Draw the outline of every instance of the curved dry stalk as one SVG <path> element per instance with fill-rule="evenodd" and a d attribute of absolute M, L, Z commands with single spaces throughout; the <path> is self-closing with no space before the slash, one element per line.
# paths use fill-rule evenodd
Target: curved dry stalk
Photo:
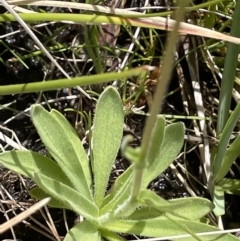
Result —
<path fill-rule="evenodd" d="M 79 3 L 59 1 L 31 1 L 13 0 L 8 2 L 9 4 L 14 5 L 33 5 L 44 6 L 61 7 L 66 8 L 79 9 L 91 11 L 111 14 L 124 16 L 125 15 L 140 15 L 144 16 L 144 14 L 138 12 L 130 11 L 123 9 L 115 9 L 107 7 L 95 5 Z M 179 32 L 181 34 L 189 34 L 198 36 L 202 36 L 215 39 L 218 39 L 238 44 L 240 44 L 240 38 L 238 38 L 217 32 L 213 30 L 182 22 L 180 25 Z M 175 24 L 175 20 L 167 19 L 163 17 L 149 17 L 147 18 L 138 18 L 134 19 L 128 18 L 129 23 L 134 23 L 145 24 L 149 27 L 160 29 L 168 31 L 172 31 Z"/>

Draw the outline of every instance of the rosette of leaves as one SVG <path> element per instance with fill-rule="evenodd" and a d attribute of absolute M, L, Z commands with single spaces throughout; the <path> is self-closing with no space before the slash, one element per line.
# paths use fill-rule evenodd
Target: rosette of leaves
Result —
<path fill-rule="evenodd" d="M 163 237 L 171 235 L 190 234 L 190 237 L 176 240 L 216 240 L 220 241 L 239 240 L 230 234 L 206 236 L 199 238 L 194 233 L 219 230 L 207 224 L 203 217 L 213 209 L 212 202 L 202 198 L 184 198 L 167 201 L 162 198 L 152 191 L 147 189 L 148 184 L 169 166 L 181 149 L 184 137 L 184 127 L 182 123 L 176 123 L 166 126 L 164 118 L 159 117 L 153 129 L 147 155 L 147 165 L 139 168 L 144 168 L 139 195 L 133 199 L 131 193 L 136 183 L 133 178 L 139 167 L 136 161 L 122 174 L 116 179 L 114 185 L 106 192 L 110 174 L 122 141 L 124 117 L 122 101 L 117 91 L 112 87 L 107 87 L 99 98 L 96 108 L 91 141 L 91 155 L 88 157 L 76 132 L 61 113 L 55 110 L 47 111 L 39 105 L 33 105 L 31 109 L 31 118 L 41 138 L 52 158 L 47 157 L 33 151 L 8 151 L 0 154 L 0 162 L 6 167 L 32 179 L 36 182 L 37 186 L 31 191 L 31 195 L 38 199 L 50 196 L 49 206 L 73 210 L 85 220 L 76 224 L 65 236 L 64 241 L 79 241 L 84 240 L 99 241 L 104 239 L 119 241 L 125 239 L 118 233 L 139 235 L 150 237 Z M 131 149 L 126 148 L 123 154 L 127 157 L 134 155 Z"/>

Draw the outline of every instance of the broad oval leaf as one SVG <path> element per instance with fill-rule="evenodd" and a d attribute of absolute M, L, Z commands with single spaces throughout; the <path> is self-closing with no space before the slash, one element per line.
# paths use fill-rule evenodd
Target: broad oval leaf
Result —
<path fill-rule="evenodd" d="M 121 142 L 123 131 L 124 115 L 122 102 L 120 97 L 118 93 L 112 86 L 106 88 L 99 98 L 96 108 L 93 131 L 92 135 L 93 157 L 94 189 L 95 187 L 94 197 L 95 201 L 100 208 L 102 203 L 105 193 L 109 177 L 112 167 L 117 155 Z"/>
<path fill-rule="evenodd" d="M 175 123 L 168 125 L 165 129 L 165 133 L 161 148 L 157 149 L 156 146 L 154 149 L 157 153 L 151 156 L 155 156 L 154 160 L 151 160 L 151 164 L 144 170 L 143 181 L 143 187 L 147 187 L 149 183 L 161 173 L 169 166 L 180 151 L 182 147 L 184 139 L 184 127 L 183 123 Z M 163 133 L 159 133 L 160 136 Z M 156 145 L 158 145 L 157 142 Z"/>
<path fill-rule="evenodd" d="M 43 108 L 42 106 L 38 105 L 33 105 L 31 109 L 31 114 L 32 120 L 43 142 L 53 157 L 67 176 L 71 181 L 75 189 L 77 190 L 87 198 L 92 201 L 91 184 L 91 179 L 89 162 L 86 155 L 81 142 L 76 132 L 63 115 L 53 109 L 50 113 Z"/>
<path fill-rule="evenodd" d="M 196 221 L 200 219 L 212 211 L 214 207 L 213 203 L 207 199 L 198 197 L 188 197 L 186 198 L 180 198 L 169 200 L 169 202 L 172 206 L 172 210 L 167 212 L 169 217 L 175 218 L 179 217 L 180 218 L 184 218 L 190 220 L 196 220 Z"/>
<path fill-rule="evenodd" d="M 86 220 L 85 220 L 82 222 L 77 224 L 72 228 L 69 231 L 64 239 L 64 241 L 101 241 L 101 235 L 97 227 L 90 222 Z"/>
<path fill-rule="evenodd" d="M 34 177 L 34 173 L 38 170 L 39 170 L 46 175 L 56 180 L 56 181 L 60 181 L 66 185 L 70 187 L 73 187 L 70 181 L 56 162 L 46 157 L 35 152 L 29 151 L 6 151 L 8 152 L 1 153 L 0 156 L 0 163 L 2 163 L 5 167 L 18 173 L 33 179 Z"/>
<path fill-rule="evenodd" d="M 48 193 L 56 199 L 57 199 L 67 207 L 82 216 L 89 220 L 95 220 L 99 213 L 99 209 L 98 208 L 94 203 L 94 202 L 88 199 L 82 194 L 60 182 L 47 176 L 42 174 L 39 171 L 34 173 L 34 180 L 38 185 L 44 192 Z"/>

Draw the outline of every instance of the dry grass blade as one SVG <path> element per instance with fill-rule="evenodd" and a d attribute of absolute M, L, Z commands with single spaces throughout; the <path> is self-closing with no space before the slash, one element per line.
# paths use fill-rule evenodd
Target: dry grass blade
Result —
<path fill-rule="evenodd" d="M 205 144 L 201 144 L 200 143 L 199 148 L 201 155 L 202 164 L 204 168 L 206 179 L 206 183 L 208 183 L 210 178 L 210 158 L 209 139 L 207 138 L 208 134 L 205 121 L 204 104 L 203 97 L 201 91 L 202 91 L 200 85 L 200 78 L 198 62 L 198 54 L 196 50 L 197 46 L 196 39 L 193 37 L 191 37 L 186 39 L 184 50 L 186 57 L 187 62 L 189 69 L 191 80 L 194 98 L 196 104 L 197 114 L 198 116 L 203 118 L 204 119 L 199 121 L 200 130 L 199 132 L 199 128 L 195 120 L 193 123 L 195 131 L 197 136 L 201 136 L 200 131 L 202 132 L 204 137 L 202 142 Z"/>
<path fill-rule="evenodd" d="M 114 9 L 109 7 L 105 7 L 101 6 L 88 4 L 59 1 L 24 1 L 14 0 L 7 3 L 14 5 L 30 5 L 47 6 L 58 7 L 87 10 L 91 11 L 98 12 L 106 13 L 116 15 L 114 14 L 121 15 L 145 15 L 142 13 L 138 13 L 133 11 L 129 11 L 122 9 Z M 209 29 L 186 23 L 181 22 L 179 30 L 179 33 L 184 34 L 189 34 L 198 36 L 202 36 L 215 39 L 218 39 L 238 44 L 240 44 L 240 39 L 235 37 L 220 33 Z M 138 24 L 142 26 L 144 23 L 147 27 L 165 30 L 172 31 L 175 24 L 175 20 L 167 19 L 163 17 L 148 17 L 147 19 L 143 18 L 133 19 L 127 17 L 127 23 L 130 24 Z M 119 17 L 124 24 L 126 21 L 124 21 L 126 18 Z"/>
<path fill-rule="evenodd" d="M 38 210 L 49 202 L 51 198 L 45 198 L 32 206 L 32 207 L 27 210 L 23 212 L 17 216 L 6 222 L 0 226 L 0 233 L 2 233 L 6 231 L 7 230 L 20 222 L 25 219 Z"/>
<path fill-rule="evenodd" d="M 17 143 L 7 136 L 0 131 L 0 140 L 1 140 L 7 144 L 8 145 L 9 145 L 14 148 L 19 150 L 23 149 L 27 149 L 25 148 L 21 145 L 18 143 Z"/>
<path fill-rule="evenodd" d="M 0 0 L 1 4 L 12 14 L 25 30 L 31 37 L 38 46 L 46 55 L 54 64 L 62 73 L 66 78 L 71 79 L 71 78 L 66 72 L 58 63 L 52 56 L 49 52 L 28 26 L 15 11 L 5 0 Z M 90 98 L 90 96 L 81 88 L 78 89 L 87 97 Z"/>

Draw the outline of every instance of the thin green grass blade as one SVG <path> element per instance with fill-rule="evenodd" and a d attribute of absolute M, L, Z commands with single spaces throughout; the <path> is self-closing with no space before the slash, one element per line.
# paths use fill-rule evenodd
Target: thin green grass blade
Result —
<path fill-rule="evenodd" d="M 222 82 L 221 83 L 221 87 L 219 103 L 218 112 L 217 131 L 217 135 L 221 134 L 224 128 L 229 116 L 229 112 L 232 95 L 232 91 L 235 79 L 236 73 L 237 63 L 239 51 L 239 45 L 234 44 L 232 43 L 228 43 L 227 53 L 225 59 Z M 240 1 L 236 1 L 236 4 L 233 16 L 232 24 L 230 34 L 231 36 L 240 37 L 240 17 L 239 19 L 240 13 Z"/>
<path fill-rule="evenodd" d="M 227 150 L 224 156 L 222 164 L 220 169 L 216 176 L 216 182 L 217 182 L 223 178 L 229 171 L 232 165 L 237 158 L 239 155 L 240 157 L 240 134 L 233 142 Z"/>
<path fill-rule="evenodd" d="M 99 33 L 97 29 L 97 26 L 91 25 L 89 26 L 84 26 L 84 30 L 85 34 L 84 37 L 86 45 L 86 49 L 88 54 L 92 60 L 97 73 L 99 74 L 104 72 L 104 70 L 102 64 L 102 59 L 100 53 L 101 53 L 98 44 L 99 46 Z"/>
<path fill-rule="evenodd" d="M 94 185 L 95 190 L 94 195 L 94 199 L 98 206 L 101 207 L 106 190 L 109 177 L 112 167 L 118 153 L 121 142 L 123 132 L 123 128 L 124 116 L 123 107 L 121 99 L 117 91 L 112 87 L 107 87 L 104 92 L 100 96 L 96 107 L 96 111 L 94 121 L 94 125 L 92 133 L 93 155 L 93 163 Z"/>
<path fill-rule="evenodd" d="M 0 86 L 0 91 L 1 95 L 5 95 L 21 93 L 29 93 L 33 92 L 42 91 L 55 90 L 61 88 L 68 88 L 78 86 L 82 86 L 96 84 L 106 83 L 116 79 L 119 80 L 129 77 L 141 74 L 143 72 L 149 71 L 153 69 L 149 66 L 140 66 L 142 67 L 134 68 L 129 70 L 123 71 L 120 73 L 107 73 L 87 76 L 77 77 L 70 80 L 68 79 L 51 80 L 44 82 L 27 83 L 21 84 L 12 85 Z"/>
<path fill-rule="evenodd" d="M 214 25 L 216 21 L 216 14 L 215 16 L 214 11 L 217 11 L 217 3 L 216 5 L 212 5 L 208 7 L 208 10 L 211 12 L 206 12 L 206 16 L 204 18 L 204 27 L 208 28 L 209 29 L 213 29 Z"/>
<path fill-rule="evenodd" d="M 229 118 L 226 124 L 225 125 L 220 138 L 217 150 L 213 163 L 213 175 L 214 181 L 219 180 L 218 176 L 220 171 L 223 167 L 223 160 L 226 153 L 227 148 L 232 132 L 234 129 L 240 117 L 240 103 L 238 103 L 238 104 Z M 224 168 L 224 172 L 226 171 Z"/>
<path fill-rule="evenodd" d="M 156 18 L 151 18 L 149 14 L 141 14 L 134 12 L 130 12 L 134 14 L 130 18 L 117 16 L 97 15 L 90 14 L 58 13 L 19 13 L 19 16 L 26 22 L 49 21 L 61 22 L 64 21 L 71 21 L 76 23 L 97 24 L 107 23 L 111 24 L 122 25 L 127 25 L 139 27 L 150 28 L 172 31 L 173 27 L 176 23 L 175 21 L 171 19 L 158 17 Z M 240 43 L 240 39 L 235 37 L 219 33 L 215 31 L 182 22 L 180 27 L 179 32 L 185 34 L 193 34 L 199 36 L 203 36 L 212 38 L 217 39 L 221 39 L 224 41 L 230 41 L 238 44 Z M 17 20 L 10 14 L 0 14 L 0 22 L 13 21 Z M 134 18 L 141 18 L 139 19 L 132 19 Z M 113 11 L 110 8 L 109 11 Z M 143 19 L 147 17 L 149 19 Z M 166 15 L 171 14 L 170 12 Z M 104 12 L 106 12 L 106 7 Z"/>

